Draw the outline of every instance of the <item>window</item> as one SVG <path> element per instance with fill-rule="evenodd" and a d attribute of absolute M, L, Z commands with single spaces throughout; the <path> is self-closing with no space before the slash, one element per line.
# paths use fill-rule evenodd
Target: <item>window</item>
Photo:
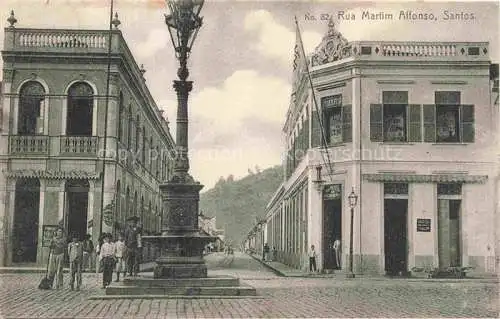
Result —
<path fill-rule="evenodd" d="M 39 82 L 31 81 L 24 84 L 20 92 L 20 96 L 18 118 L 18 135 L 34 135 L 38 133 L 43 133 L 42 108 L 45 92 L 43 87 Z"/>
<path fill-rule="evenodd" d="M 136 117 L 136 124 L 135 122 L 136 127 L 135 144 L 135 151 L 136 153 L 139 152 L 140 130 L 140 117 L 138 114 Z"/>
<path fill-rule="evenodd" d="M 127 146 L 129 151 L 132 145 L 132 132 L 133 120 L 132 111 L 132 107 L 133 106 L 129 105 L 128 115 L 128 119 L 127 138 Z"/>
<path fill-rule="evenodd" d="M 92 136 L 93 116 L 93 89 L 86 82 L 79 82 L 74 84 L 69 88 L 68 97 L 67 122 L 66 134 L 72 136 Z"/>
<path fill-rule="evenodd" d="M 118 105 L 119 110 L 118 123 L 118 139 L 119 141 L 123 141 L 123 131 L 124 126 L 123 124 L 124 120 L 123 117 L 124 116 L 123 93 L 121 92 L 120 91 Z"/>
<path fill-rule="evenodd" d="M 461 99 L 460 92 L 456 91 L 435 91 L 435 105 L 424 105 L 424 120 L 425 142 L 449 143 L 458 142 L 466 143 L 474 141 L 474 105 L 461 105 Z"/>
<path fill-rule="evenodd" d="M 321 128 L 318 122 L 317 113 L 313 112 L 312 124 L 313 134 L 313 148 L 324 144 L 325 141 L 329 146 L 352 141 L 352 126 L 351 105 L 342 105 L 342 94 L 329 96 L 321 98 L 321 106 L 323 114 L 322 123 L 324 131 L 324 142 L 322 135 Z"/>
<path fill-rule="evenodd" d="M 383 91 L 382 96 L 383 104 L 372 104 L 370 107 L 370 137 L 371 141 L 386 142 L 421 142 L 421 105 L 408 104 L 408 91 Z"/>

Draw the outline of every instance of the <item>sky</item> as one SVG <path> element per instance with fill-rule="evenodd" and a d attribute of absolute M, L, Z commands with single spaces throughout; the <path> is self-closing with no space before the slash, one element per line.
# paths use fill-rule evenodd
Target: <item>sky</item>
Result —
<path fill-rule="evenodd" d="M 332 16 L 340 32 L 350 41 L 362 40 L 375 41 L 490 41 L 490 57 L 496 63 L 500 60 L 499 39 L 499 5 L 495 2 L 429 2 L 307 1 L 224 1 L 206 0 L 201 13 L 204 23 L 194 44 L 188 65 L 194 87 L 189 99 L 189 138 L 191 174 L 209 190 L 222 177 L 232 174 L 237 180 L 252 171 L 280 164 L 284 146 L 282 130 L 290 100 L 291 89 L 293 48 L 295 44 L 295 15 L 300 26 L 307 54 L 313 52 L 327 30 L 327 21 L 321 18 Z M 146 82 L 158 106 L 163 109 L 170 122 L 171 132 L 175 137 L 176 97 L 172 85 L 178 66 L 163 15 L 168 11 L 163 0 L 114 0 L 114 7 L 121 22 L 120 28 L 138 64 L 144 64 Z M 14 9 L 18 28 L 65 28 L 108 29 L 110 0 L 0 0 L 0 10 L 6 27 L 10 11 Z M 433 14 L 437 20 L 427 21 L 398 20 L 400 11 Z M 363 21 L 360 14 L 365 11 L 376 13 L 391 13 L 396 17 L 392 20 Z M 355 20 L 339 19 L 339 11 L 344 11 L 343 18 L 354 14 Z M 463 19 L 449 19 L 449 13 L 460 15 Z M 2 33 L 0 40 L 2 48 L 4 37 Z"/>

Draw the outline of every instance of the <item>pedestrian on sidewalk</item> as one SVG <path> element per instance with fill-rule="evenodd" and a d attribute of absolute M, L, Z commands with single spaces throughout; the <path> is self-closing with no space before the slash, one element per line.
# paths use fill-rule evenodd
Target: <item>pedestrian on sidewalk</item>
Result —
<path fill-rule="evenodd" d="M 63 233 L 63 228 L 58 228 L 55 233 L 55 234 L 50 243 L 50 247 L 52 252 L 50 256 L 49 269 L 49 277 L 53 282 L 55 277 L 55 284 L 57 290 L 63 287 L 63 268 L 64 256 L 66 251 L 67 243 Z"/>
<path fill-rule="evenodd" d="M 315 246 L 313 245 L 311 245 L 311 248 L 308 255 L 309 255 L 309 268 L 311 272 L 315 272 L 317 271 L 316 264 L 316 259 L 317 255 L 315 250 Z"/>
<path fill-rule="evenodd" d="M 77 285 L 76 290 L 79 291 L 81 286 L 82 280 L 83 256 L 83 243 L 79 242 L 77 233 L 73 233 L 71 237 L 72 237 L 72 242 L 68 246 L 68 252 L 69 258 L 71 279 L 70 282 L 70 289 L 74 291 L 74 283 L 76 278 Z"/>
<path fill-rule="evenodd" d="M 126 249 L 123 237 L 124 236 L 120 233 L 118 236 L 118 240 L 115 242 L 114 247 L 115 249 L 114 254 L 116 262 L 116 270 L 115 268 L 116 274 L 116 282 L 119 282 L 120 278 L 120 272 L 123 272 L 124 278 L 126 273 L 125 260 L 124 261 L 125 253 L 125 249 Z"/>
<path fill-rule="evenodd" d="M 263 249 L 263 257 L 262 255 L 263 261 L 268 261 L 269 259 L 269 254 L 270 248 L 268 244 L 266 243 L 265 242 Z"/>
<path fill-rule="evenodd" d="M 337 238 L 334 242 L 333 244 L 333 248 L 335 253 L 336 269 L 341 269 L 341 243 L 340 239 Z"/>
<path fill-rule="evenodd" d="M 270 261 L 276 261 L 277 259 L 277 251 L 275 246 L 273 246 L 272 255 L 272 260 Z"/>
<path fill-rule="evenodd" d="M 115 264 L 114 255 L 115 250 L 114 245 L 110 242 L 111 238 L 111 234 L 105 233 L 103 236 L 103 243 L 100 249 L 100 255 L 103 271 L 103 288 L 105 288 L 111 283 L 113 270 Z"/>
<path fill-rule="evenodd" d="M 138 217 L 133 216 L 126 219 L 129 224 L 125 232 L 125 244 L 127 252 L 127 266 L 130 276 L 137 276 L 139 269 L 140 248 L 139 250 L 140 243 L 140 230 L 137 224 L 139 219 Z"/>
<path fill-rule="evenodd" d="M 90 234 L 86 234 L 83 243 L 83 271 L 90 271 L 92 270 L 94 246 Z"/>

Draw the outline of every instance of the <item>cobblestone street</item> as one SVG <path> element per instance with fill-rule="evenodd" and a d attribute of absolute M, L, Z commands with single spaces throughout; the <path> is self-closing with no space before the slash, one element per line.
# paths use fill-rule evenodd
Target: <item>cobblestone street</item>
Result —
<path fill-rule="evenodd" d="M 65 288 L 60 290 L 43 291 L 36 289 L 42 274 L 0 274 L 1 293 L 0 298 L 0 309 L 2 318 L 140 318 L 185 317 L 190 318 L 303 317 L 498 317 L 498 286 L 493 283 L 483 283 L 471 280 L 457 281 L 413 281 L 398 279 L 364 279 L 358 278 L 351 280 L 336 278 L 290 278 L 278 277 L 248 256 L 239 254 L 229 258 L 220 254 L 215 254 L 207 258 L 210 269 L 209 275 L 228 275 L 239 276 L 244 282 L 257 288 L 258 297 L 242 299 L 170 299 L 152 300 L 148 299 L 136 300 L 88 300 L 88 296 L 103 295 L 104 290 L 100 289 L 101 277 L 96 274 L 85 273 L 83 288 L 78 292 L 70 291 L 68 287 L 68 274 L 65 275 Z"/>

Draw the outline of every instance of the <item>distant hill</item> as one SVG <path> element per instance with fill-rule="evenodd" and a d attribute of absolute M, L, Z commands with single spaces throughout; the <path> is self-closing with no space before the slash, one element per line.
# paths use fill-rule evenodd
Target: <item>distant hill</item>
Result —
<path fill-rule="evenodd" d="M 265 208 L 271 198 L 283 180 L 283 171 L 282 166 L 277 166 L 260 171 L 257 167 L 255 172 L 249 171 L 249 175 L 239 180 L 234 180 L 232 174 L 225 179 L 221 177 L 214 187 L 206 192 L 200 194 L 200 210 L 207 216 L 216 216 L 217 227 L 225 230 L 225 234 L 226 242 L 232 243 L 233 246 L 239 245 L 255 222 L 256 218 L 263 218 L 265 215 Z"/>

